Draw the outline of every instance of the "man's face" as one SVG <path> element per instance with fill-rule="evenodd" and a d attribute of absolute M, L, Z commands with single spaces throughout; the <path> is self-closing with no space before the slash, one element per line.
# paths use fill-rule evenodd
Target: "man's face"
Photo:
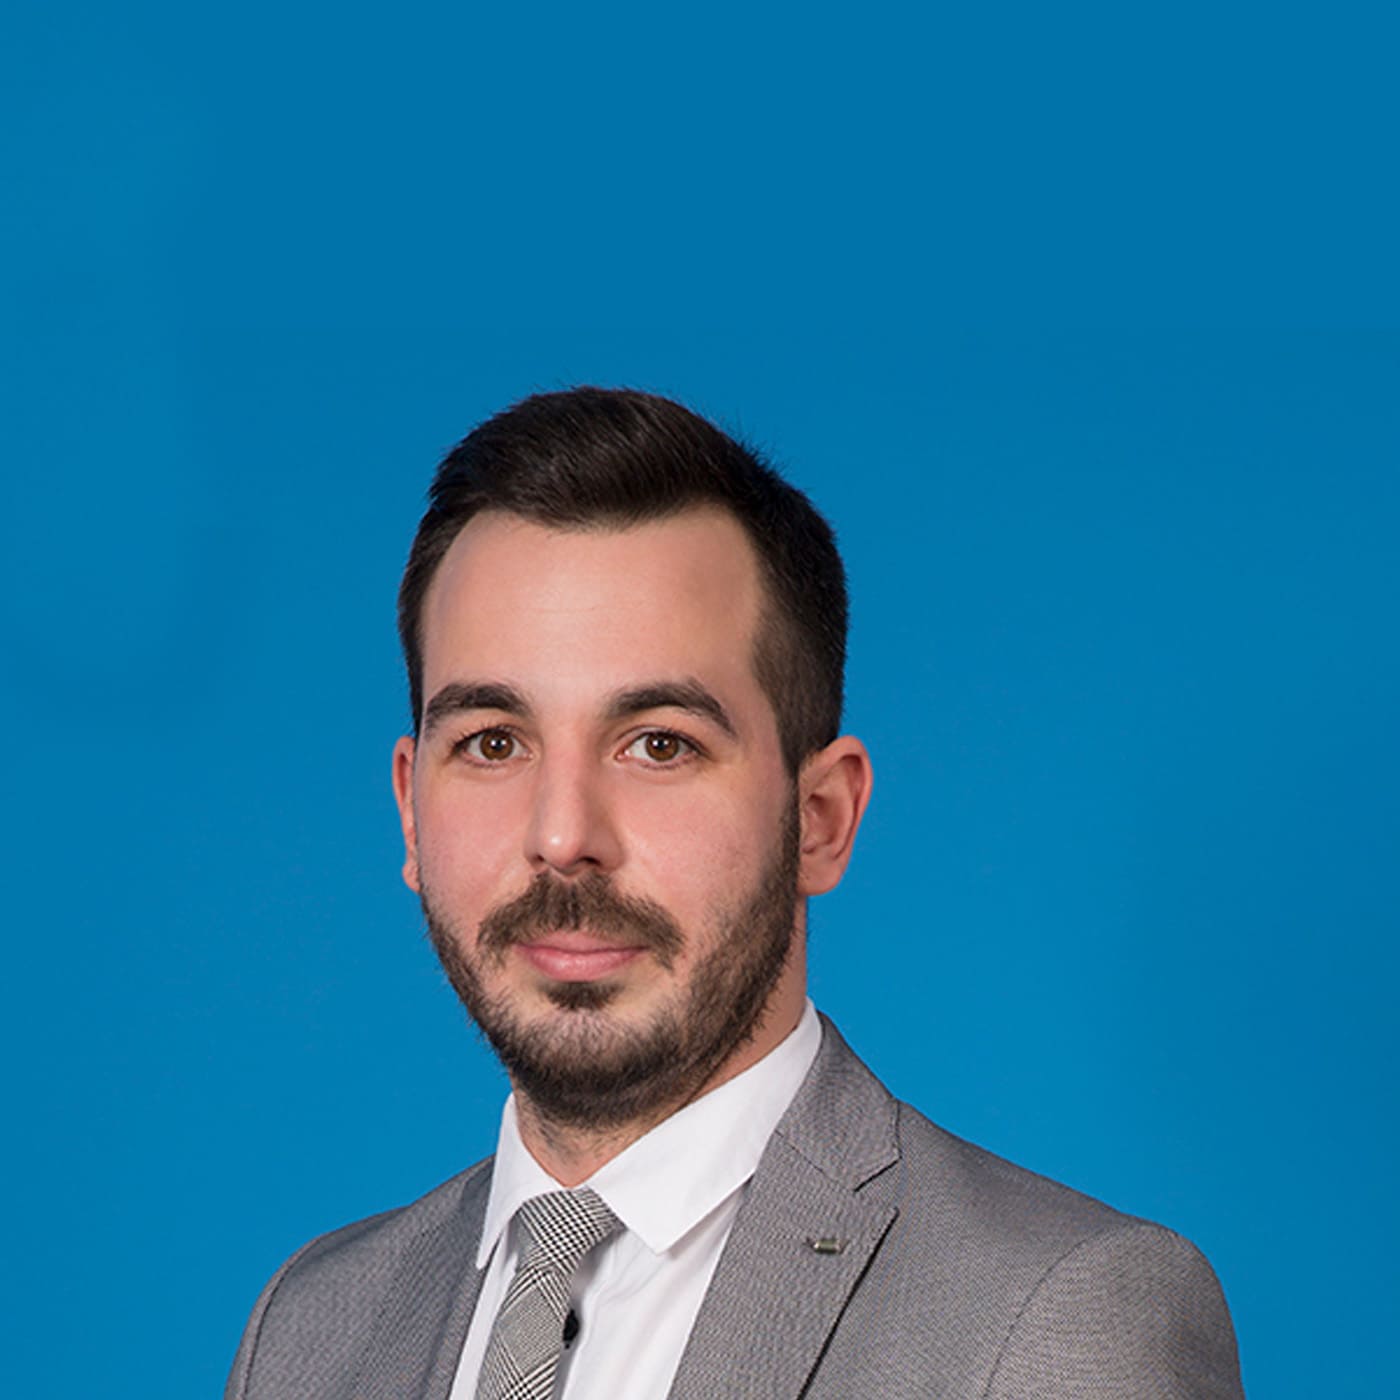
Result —
<path fill-rule="evenodd" d="M 452 544 L 428 592 L 422 622 L 425 711 L 419 741 L 400 740 L 394 769 L 408 851 L 404 877 L 422 898 L 435 944 L 451 980 L 526 1095 L 555 1119 L 608 1126 L 663 1111 L 772 1047 L 800 1015 L 805 980 L 798 923 L 798 825 L 793 785 L 783 763 L 776 720 L 751 666 L 763 595 L 756 557 L 739 524 L 719 511 L 699 510 L 624 530 L 558 531 L 498 512 L 476 517 Z"/>

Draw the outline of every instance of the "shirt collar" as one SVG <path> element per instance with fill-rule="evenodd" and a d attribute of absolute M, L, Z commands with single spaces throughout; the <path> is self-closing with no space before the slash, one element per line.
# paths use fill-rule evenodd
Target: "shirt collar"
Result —
<path fill-rule="evenodd" d="M 814 1061 L 822 1036 L 820 1021 L 809 998 L 797 1028 L 760 1061 L 664 1120 L 602 1167 L 587 1182 L 653 1253 L 665 1253 L 751 1177 L 772 1133 Z M 521 1141 L 513 1093 L 504 1107 L 476 1267 L 483 1268 L 520 1205 L 533 1197 L 562 1188 L 535 1160 Z"/>

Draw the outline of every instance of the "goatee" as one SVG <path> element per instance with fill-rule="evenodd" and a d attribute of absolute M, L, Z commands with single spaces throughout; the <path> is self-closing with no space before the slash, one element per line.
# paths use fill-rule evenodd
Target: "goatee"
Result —
<path fill-rule="evenodd" d="M 717 1069 L 754 1036 L 792 948 L 798 905 L 799 824 L 795 804 L 787 812 L 776 849 L 752 890 L 732 907 L 712 910 L 711 949 L 696 962 L 688 979 L 645 1025 L 626 1024 L 606 1012 L 623 987 L 609 980 L 551 983 L 546 994 L 562 1013 L 531 1023 L 521 1019 L 507 994 L 486 992 L 480 970 L 504 965 L 510 947 L 552 929 L 582 928 L 646 950 L 668 971 L 689 940 L 661 905 L 616 891 L 609 877 L 597 871 L 570 882 L 542 871 L 520 896 L 488 913 L 473 938 L 454 927 L 423 884 L 421 898 L 429 935 L 451 985 L 503 1064 L 516 1087 L 545 1118 L 562 1127 L 608 1130 L 665 1114 L 695 1096 Z"/>

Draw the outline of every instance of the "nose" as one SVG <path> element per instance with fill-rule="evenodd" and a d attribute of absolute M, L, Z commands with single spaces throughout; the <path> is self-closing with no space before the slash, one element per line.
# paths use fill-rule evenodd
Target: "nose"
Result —
<path fill-rule="evenodd" d="M 531 813 L 526 832 L 525 856 L 534 872 L 550 869 L 563 876 L 581 875 L 591 870 L 610 872 L 621 862 L 622 847 L 602 774 L 583 756 L 573 757 L 557 756 L 538 765 Z"/>

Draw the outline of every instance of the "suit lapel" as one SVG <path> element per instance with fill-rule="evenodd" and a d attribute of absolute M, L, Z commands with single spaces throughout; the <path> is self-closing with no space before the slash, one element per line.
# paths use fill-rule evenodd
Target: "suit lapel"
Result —
<path fill-rule="evenodd" d="M 385 1302 L 369 1332 L 355 1379 L 346 1396 L 355 1400 L 448 1400 L 458 1361 L 485 1272 L 476 1269 L 475 1261 L 490 1183 L 489 1162 L 466 1178 L 457 1207 L 423 1231 L 405 1249 L 383 1291 Z"/>
<path fill-rule="evenodd" d="M 813 1068 L 770 1141 L 746 1195 L 687 1344 L 670 1393 L 671 1400 L 707 1400 L 716 1395 L 784 1400 L 802 1393 L 850 1295 L 898 1212 L 872 1182 L 897 1161 L 894 1103 L 824 1019 L 823 1045 Z"/>

